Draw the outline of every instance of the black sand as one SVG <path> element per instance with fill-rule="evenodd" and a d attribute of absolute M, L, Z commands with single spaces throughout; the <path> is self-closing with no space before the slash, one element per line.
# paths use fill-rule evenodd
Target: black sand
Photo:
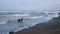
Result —
<path fill-rule="evenodd" d="M 60 16 L 57 18 L 53 18 L 45 23 L 41 23 L 36 25 L 32 27 L 27 28 L 29 29 L 24 29 L 13 34 L 60 34 Z"/>

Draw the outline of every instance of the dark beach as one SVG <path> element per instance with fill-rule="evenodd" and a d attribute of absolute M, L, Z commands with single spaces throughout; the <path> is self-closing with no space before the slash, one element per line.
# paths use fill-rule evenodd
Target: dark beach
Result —
<path fill-rule="evenodd" d="M 13 33 L 16 34 L 60 34 L 60 16 L 58 17 L 52 18 L 52 19 L 46 22 L 38 24 L 32 27 L 27 28 L 20 31 Z"/>

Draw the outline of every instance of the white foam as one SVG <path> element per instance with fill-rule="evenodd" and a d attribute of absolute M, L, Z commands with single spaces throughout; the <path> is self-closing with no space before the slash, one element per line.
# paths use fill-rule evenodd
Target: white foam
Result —
<path fill-rule="evenodd" d="M 30 17 L 30 19 L 37 19 L 43 17 L 41 16 L 33 16 L 35 17 Z"/>
<path fill-rule="evenodd" d="M 31 14 L 13 14 L 15 15 L 11 15 L 14 16 L 29 16 Z"/>
<path fill-rule="evenodd" d="M 52 13 L 54 14 L 48 14 L 48 16 L 57 17 L 58 17 L 58 14 L 56 13 Z"/>
<path fill-rule="evenodd" d="M 4 34 L 9 34 L 9 32 L 4 32 L 6 33 L 1 33 Z"/>
<path fill-rule="evenodd" d="M 0 22 L 0 24 L 4 24 L 8 22 Z"/>

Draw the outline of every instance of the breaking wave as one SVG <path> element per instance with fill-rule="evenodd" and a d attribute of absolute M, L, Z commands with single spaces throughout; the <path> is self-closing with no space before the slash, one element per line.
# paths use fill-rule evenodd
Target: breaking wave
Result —
<path fill-rule="evenodd" d="M 8 34 L 8 32 L 14 31 L 15 32 L 24 29 L 24 28 L 29 28 L 29 25 L 31 27 L 35 25 L 47 21 L 53 18 L 53 17 L 58 17 L 58 14 L 57 13 L 49 13 L 47 12 L 47 13 L 44 13 L 44 12 L 43 13 L 30 13 L 30 12 L 25 12 L 23 13 L 23 12 L 19 12 L 19 11 L 18 12 L 16 11 L 15 13 L 14 12 L 11 12 L 9 13 L 7 12 L 7 13 L 4 13 L 2 12 L 2 13 L 0 13 L 0 16 L 3 16 L 3 17 L 0 17 L 0 32 L 2 34 L 2 33 L 5 33 Z M 23 20 L 23 23 L 15 23 L 15 20 L 17 22 L 17 20 L 22 17 L 24 20 Z M 8 23 L 8 21 L 11 21 L 11 23 Z M 12 21 L 14 21 L 13 23 Z M 5 17 L 4 17 L 5 16 Z"/>

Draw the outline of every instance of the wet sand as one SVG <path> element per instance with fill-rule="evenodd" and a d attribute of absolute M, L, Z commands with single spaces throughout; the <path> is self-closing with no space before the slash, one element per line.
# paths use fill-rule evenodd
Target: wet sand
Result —
<path fill-rule="evenodd" d="M 53 18 L 50 20 L 46 22 L 38 24 L 32 27 L 27 28 L 20 31 L 13 33 L 16 34 L 60 34 L 60 16 L 57 18 Z"/>

